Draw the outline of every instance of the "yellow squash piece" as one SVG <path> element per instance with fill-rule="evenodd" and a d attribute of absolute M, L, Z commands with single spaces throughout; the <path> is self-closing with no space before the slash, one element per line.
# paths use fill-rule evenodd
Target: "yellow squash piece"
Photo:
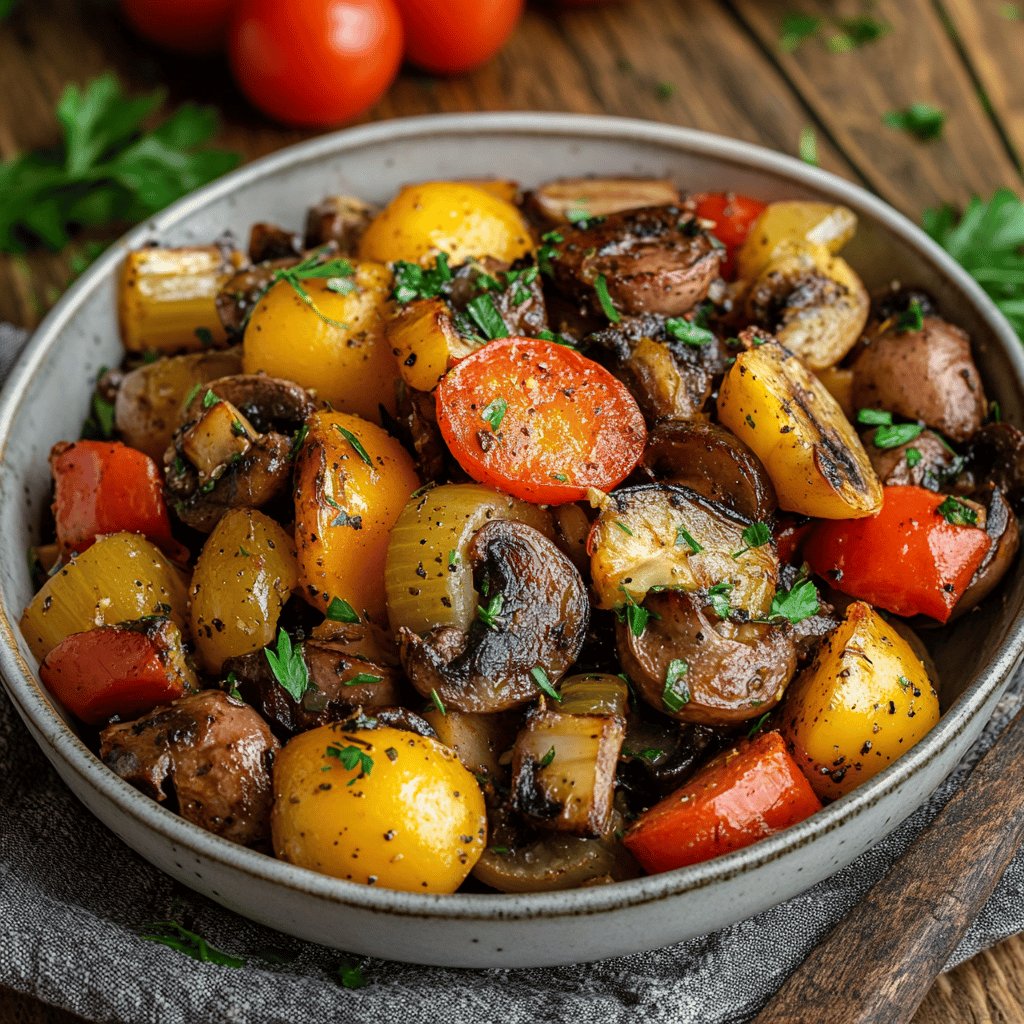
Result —
<path fill-rule="evenodd" d="M 304 732 L 292 739 L 278 755 L 274 767 L 273 846 L 276 857 L 294 864 L 350 881 L 410 892 L 452 893 L 460 886 L 484 850 L 487 832 L 485 806 L 479 786 L 454 753 L 435 740 L 403 730 L 384 728 L 349 731 L 336 724 Z"/>
<path fill-rule="evenodd" d="M 882 487 L 856 432 L 829 391 L 797 358 L 775 342 L 765 342 L 739 354 L 720 387 L 717 405 L 720 421 L 752 449 L 765 467 L 773 483 L 781 509 L 827 519 L 860 518 L 876 513 L 882 506 Z"/>
<path fill-rule="evenodd" d="M 295 537 L 303 597 L 325 612 L 334 597 L 348 602 L 360 616 L 367 615 L 381 624 L 385 617 L 384 560 L 392 527 L 419 481 L 411 458 L 399 442 L 377 426 L 353 415 L 337 412 L 317 412 L 308 421 L 308 434 L 296 458 L 295 493 Z"/>
<path fill-rule="evenodd" d="M 923 738 L 939 720 L 939 700 L 925 668 L 906 641 L 866 603 L 856 601 L 848 608 L 846 620 L 823 641 L 812 664 L 791 685 L 778 716 L 782 732 L 797 762 L 821 798 L 838 798 L 881 771 Z"/>
<path fill-rule="evenodd" d="M 264 296 L 253 311 L 246 328 L 243 345 L 243 368 L 246 373 L 264 372 L 275 377 L 293 381 L 309 389 L 338 409 L 380 423 L 380 405 L 393 415 L 396 411 L 396 382 L 398 376 L 388 341 L 384 337 L 383 311 L 390 292 L 391 274 L 380 263 L 354 262 L 352 276 L 303 280 L 301 284 L 317 309 L 313 309 L 287 281 L 278 281 Z"/>
<path fill-rule="evenodd" d="M 166 616 L 182 629 L 187 621 L 186 585 L 180 573 L 154 544 L 135 533 L 116 533 L 101 538 L 85 551 L 75 557 L 46 582 L 27 607 L 21 619 L 21 630 L 34 656 L 40 660 L 69 635 L 102 626 L 137 620 L 150 615 Z"/>
<path fill-rule="evenodd" d="M 399 308 L 386 325 L 386 334 L 401 377 L 410 388 L 425 392 L 431 391 L 456 360 L 469 355 L 478 346 L 462 338 L 455 329 L 449 307 L 442 299 L 422 299 Z"/>
<path fill-rule="evenodd" d="M 385 263 L 400 261 L 433 265 L 439 252 L 446 253 L 453 266 L 474 258 L 490 257 L 510 263 L 531 251 L 532 244 L 529 230 L 517 207 L 484 188 L 462 182 L 440 181 L 406 186 L 369 225 L 359 244 L 359 258 Z"/>

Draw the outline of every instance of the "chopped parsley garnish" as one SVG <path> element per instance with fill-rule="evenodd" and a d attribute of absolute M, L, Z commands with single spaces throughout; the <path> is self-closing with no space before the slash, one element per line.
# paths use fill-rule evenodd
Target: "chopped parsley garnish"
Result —
<path fill-rule="evenodd" d="M 555 230 L 543 235 L 541 240 L 544 244 L 537 249 L 536 258 L 539 271 L 547 277 L 552 277 L 554 272 L 553 261 L 559 258 L 560 254 L 554 246 L 564 242 L 564 236 Z"/>
<path fill-rule="evenodd" d="M 576 348 L 575 343 L 561 333 L 556 333 L 549 330 L 541 330 L 536 333 L 536 337 L 541 340 L 545 340 L 570 348 Z"/>
<path fill-rule="evenodd" d="M 897 679 L 898 684 L 900 685 L 901 689 L 906 690 L 912 685 L 909 679 L 903 675 L 899 675 Z"/>
<path fill-rule="evenodd" d="M 338 967 L 337 971 L 339 980 L 344 988 L 352 990 L 362 988 L 366 986 L 367 982 L 363 975 L 360 967 L 354 964 L 343 962 Z"/>
<path fill-rule="evenodd" d="M 641 605 L 637 603 L 630 593 L 620 584 L 619 588 L 625 596 L 625 603 L 615 610 L 618 617 L 626 622 L 634 636 L 639 637 L 643 635 L 651 614 Z"/>
<path fill-rule="evenodd" d="M 503 594 L 499 592 L 491 596 L 486 607 L 478 605 L 477 610 L 477 616 L 482 623 L 487 627 L 491 629 L 496 629 L 500 624 L 500 616 L 504 603 L 504 598 Z"/>
<path fill-rule="evenodd" d="M 897 332 L 902 333 L 917 332 L 922 330 L 924 325 L 924 319 L 923 310 L 918 300 L 913 300 L 905 311 L 899 315 L 896 322 Z"/>
<path fill-rule="evenodd" d="M 690 701 L 691 696 L 685 681 L 688 671 L 688 665 L 686 661 L 681 659 L 674 659 L 669 662 L 662 697 L 662 702 L 666 709 L 672 712 L 677 712 Z"/>
<path fill-rule="evenodd" d="M 202 407 L 207 410 L 220 403 L 221 399 L 208 389 L 203 396 Z"/>
<path fill-rule="evenodd" d="M 555 757 L 555 749 L 552 745 L 538 763 L 540 768 L 546 768 L 551 764 Z"/>
<path fill-rule="evenodd" d="M 751 739 L 761 731 L 771 715 L 770 711 L 763 714 L 750 728 L 747 733 L 747 738 Z"/>
<path fill-rule="evenodd" d="M 745 546 L 732 554 L 732 558 L 736 559 L 751 549 L 763 546 L 771 541 L 771 532 L 767 524 L 762 522 L 755 522 L 744 529 L 741 536 Z"/>
<path fill-rule="evenodd" d="M 531 670 L 531 674 L 538 688 L 544 694 L 559 703 L 562 701 L 562 697 L 554 687 L 551 682 L 544 668 L 540 666 L 536 666 Z"/>
<path fill-rule="evenodd" d="M 278 683 L 295 701 L 299 701 L 310 686 L 308 669 L 300 649 L 293 647 L 291 638 L 285 630 L 279 629 L 276 652 L 267 647 L 264 652 L 273 674 Z"/>
<path fill-rule="evenodd" d="M 941 136 L 945 123 L 945 113 L 939 108 L 928 103 L 916 102 L 901 110 L 892 110 L 882 116 L 883 123 L 888 127 L 902 131 L 921 141 L 929 141 L 937 139 Z"/>
<path fill-rule="evenodd" d="M 492 432 L 497 434 L 508 408 L 508 404 L 505 399 L 500 397 L 491 401 L 481 412 L 481 418 L 490 425 Z"/>
<path fill-rule="evenodd" d="M 604 275 L 598 275 L 594 282 L 594 287 L 598 300 L 603 311 L 607 318 L 613 323 L 617 323 L 621 322 L 621 315 L 615 307 L 612 301 Z"/>
<path fill-rule="evenodd" d="M 452 281 L 452 275 L 448 261 L 448 255 L 439 252 L 434 268 L 426 269 L 417 264 L 397 260 L 393 267 L 394 281 L 392 296 L 400 304 L 406 304 L 416 299 L 434 298 L 440 295 L 446 283 Z"/>
<path fill-rule="evenodd" d="M 457 549 L 451 549 L 448 554 L 448 561 L 447 563 L 449 567 L 455 567 L 459 565 L 461 561 L 461 557 Z"/>
<path fill-rule="evenodd" d="M 781 589 L 776 592 L 771 604 L 770 618 L 784 618 L 795 624 L 817 614 L 820 610 L 819 595 L 813 582 L 802 572 L 789 590 Z"/>
<path fill-rule="evenodd" d="M 301 282 L 314 279 L 328 279 L 328 287 L 331 279 L 350 278 L 355 272 L 348 259 L 340 258 L 325 260 L 321 259 L 329 247 L 323 246 L 310 256 L 294 266 L 278 268 L 271 277 L 271 284 L 283 281 L 289 285 L 302 301 L 325 323 L 343 330 L 347 329 L 348 325 L 327 316 L 320 310 Z"/>
<path fill-rule="evenodd" d="M 676 534 L 675 545 L 680 546 L 687 545 L 693 554 L 698 554 L 704 550 L 702 546 L 693 537 L 683 525 L 677 527 Z"/>
<path fill-rule="evenodd" d="M 862 408 L 857 413 L 857 422 L 862 425 L 880 426 L 881 425 L 891 425 L 893 421 L 892 413 L 886 410 L 870 408 Z"/>
<path fill-rule="evenodd" d="M 874 447 L 885 450 L 899 447 L 917 439 L 925 428 L 922 424 L 907 423 L 903 424 L 885 425 L 877 427 L 873 440 Z"/>
<path fill-rule="evenodd" d="M 708 601 L 718 617 L 725 620 L 730 616 L 732 608 L 729 596 L 734 588 L 733 583 L 721 582 L 708 589 Z"/>
<path fill-rule="evenodd" d="M 658 99 L 664 102 L 669 100 L 676 92 L 676 86 L 672 83 L 665 81 L 657 82 L 655 93 Z"/>
<path fill-rule="evenodd" d="M 341 435 L 352 447 L 362 461 L 368 465 L 372 466 L 372 462 L 368 454 L 356 435 L 342 426 L 335 424 L 335 428 Z"/>
<path fill-rule="evenodd" d="M 146 926 L 147 930 L 140 936 L 145 940 L 162 944 L 198 961 L 234 968 L 245 967 L 246 959 L 228 954 L 211 945 L 199 935 L 185 928 L 177 922 L 172 920 L 154 921 Z"/>
<path fill-rule="evenodd" d="M 978 512 L 954 496 L 949 496 L 937 507 L 936 512 L 940 515 L 950 524 L 960 526 L 976 526 L 978 517 Z"/>
<path fill-rule="evenodd" d="M 675 339 L 691 347 L 702 347 L 714 341 L 715 336 L 712 331 L 694 321 L 692 322 L 680 317 L 673 317 L 665 320 L 665 327 L 668 334 Z"/>
<path fill-rule="evenodd" d="M 380 683 L 383 677 L 375 674 L 360 672 L 351 678 L 344 681 L 344 686 L 368 685 Z"/>
<path fill-rule="evenodd" d="M 83 435 L 86 439 L 103 440 L 110 440 L 114 435 L 116 423 L 115 405 L 100 394 L 98 390 L 94 390 L 91 400 L 90 409 L 90 415 L 83 426 Z M 96 378 L 97 384 L 109 370 L 105 366 L 100 368 Z"/>
<path fill-rule="evenodd" d="M 442 716 L 446 716 L 446 708 L 436 690 L 437 689 L 431 689 L 430 695 L 432 703 Z"/>
<path fill-rule="evenodd" d="M 798 144 L 798 155 L 803 162 L 815 167 L 820 166 L 816 134 L 813 126 L 807 125 L 801 129 Z"/>
<path fill-rule="evenodd" d="M 332 621 L 347 623 L 356 623 L 360 622 L 359 616 L 351 605 L 346 601 L 338 597 L 333 597 L 329 603 L 326 613 L 326 618 Z"/>
<path fill-rule="evenodd" d="M 784 52 L 790 53 L 795 51 L 801 43 L 817 34 L 822 24 L 822 18 L 797 12 L 785 13 L 781 19 L 779 46 Z"/>
<path fill-rule="evenodd" d="M 183 409 L 187 409 L 193 402 L 203 388 L 203 384 L 198 382 L 190 389 L 183 403 Z"/>
<path fill-rule="evenodd" d="M 324 495 L 324 499 L 328 505 L 336 510 L 338 514 L 330 523 L 330 527 L 349 527 L 358 530 L 362 528 L 362 518 L 360 515 L 350 516 L 334 498 L 329 495 Z"/>
<path fill-rule="evenodd" d="M 289 458 L 293 460 L 301 448 L 308 434 L 309 430 L 308 425 L 304 424 L 293 436 Z"/>
<path fill-rule="evenodd" d="M 619 520 L 615 520 L 614 525 L 621 531 L 629 536 L 634 536 L 633 531 L 629 528 L 627 524 Z"/>
<path fill-rule="evenodd" d="M 665 755 L 666 751 L 660 748 L 645 748 L 644 750 L 638 751 L 623 751 L 623 753 L 632 758 L 639 758 L 649 763 L 653 763 L 659 758 Z"/>
<path fill-rule="evenodd" d="M 552 473 L 551 475 L 552 479 L 562 483 L 567 483 L 568 479 L 567 475 L 563 473 Z"/>
<path fill-rule="evenodd" d="M 891 30 L 891 26 L 886 22 L 868 15 L 833 19 L 840 32 L 828 38 L 827 47 L 832 53 L 845 53 L 877 41 L 887 35 Z"/>
<path fill-rule="evenodd" d="M 198 327 L 193 331 L 196 337 L 204 347 L 210 347 L 213 345 L 214 341 L 213 335 L 210 329 L 206 327 Z"/>
<path fill-rule="evenodd" d="M 508 337 L 509 331 L 490 294 L 484 293 L 473 298 L 466 304 L 466 310 L 473 322 L 480 330 L 485 338 L 489 340 Z"/>
<path fill-rule="evenodd" d="M 348 786 L 353 786 L 361 777 L 371 775 L 374 762 L 371 756 L 364 750 L 352 744 L 344 746 L 331 742 L 325 750 L 325 756 L 338 759 L 344 768 L 351 770 L 358 768 L 360 773 L 348 782 Z"/>
<path fill-rule="evenodd" d="M 918 465 L 922 458 L 922 453 L 917 447 L 910 447 L 905 453 L 905 458 L 908 466 L 912 468 Z"/>

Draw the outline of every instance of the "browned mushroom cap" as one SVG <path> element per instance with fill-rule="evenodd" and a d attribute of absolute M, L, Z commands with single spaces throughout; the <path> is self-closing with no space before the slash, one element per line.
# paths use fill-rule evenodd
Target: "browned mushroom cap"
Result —
<path fill-rule="evenodd" d="M 608 364 L 612 370 L 628 387 L 651 424 L 663 419 L 689 420 L 700 415 L 711 392 L 714 378 L 724 372 L 726 355 L 716 337 L 700 345 L 685 344 L 668 333 L 664 317 L 653 315 L 622 318 L 622 322 L 591 334 L 589 354 Z"/>
<path fill-rule="evenodd" d="M 485 292 L 489 294 L 510 335 L 535 336 L 549 327 L 539 269 L 532 261 L 522 260 L 512 264 L 488 257 L 461 265 L 454 270 L 452 279 L 445 287 L 445 296 L 451 308 L 457 312 L 463 312 L 470 301 Z M 470 322 L 471 333 L 476 330 Z"/>
<path fill-rule="evenodd" d="M 1024 432 L 1009 423 L 990 423 L 982 427 L 971 439 L 966 450 L 966 484 L 968 488 L 990 482 L 1002 491 L 1017 512 L 1024 512 Z"/>
<path fill-rule="evenodd" d="M 402 663 L 413 686 L 425 697 L 435 692 L 445 706 L 468 712 L 498 712 L 525 704 L 540 693 L 533 669 L 542 669 L 552 683 L 557 682 L 578 657 L 585 637 L 590 605 L 579 572 L 553 543 L 532 527 L 510 521 L 490 521 L 476 533 L 467 552 L 487 621 L 477 618 L 466 634 L 454 627 L 437 627 L 422 637 L 404 627 L 399 632 L 399 648 Z"/>
<path fill-rule="evenodd" d="M 716 753 L 725 735 L 720 731 L 704 725 L 678 722 L 654 713 L 642 703 L 632 710 L 628 720 L 619 773 L 619 781 L 626 790 L 632 805 L 648 806 L 678 788 L 691 777 L 700 765 Z"/>
<path fill-rule="evenodd" d="M 901 333 L 894 327 L 871 339 L 864 347 L 854 364 L 853 401 L 856 408 L 880 408 L 909 419 L 918 420 L 958 441 L 965 441 L 980 428 L 987 412 L 987 404 L 980 376 L 971 355 L 969 337 L 963 330 L 937 317 L 926 317 L 921 330 Z"/>
<path fill-rule="evenodd" d="M 355 197 L 341 195 L 328 197 L 309 209 L 306 222 L 305 241 L 307 248 L 315 248 L 326 243 L 334 243 L 341 254 L 350 255 L 355 254 L 360 238 L 377 212 L 377 208 Z"/>
<path fill-rule="evenodd" d="M 571 217 L 585 216 L 595 218 L 634 209 L 679 204 L 681 199 L 678 187 L 666 179 L 621 177 L 617 178 L 564 178 L 545 183 L 527 195 L 525 203 L 525 212 L 546 229 L 567 223 Z"/>
<path fill-rule="evenodd" d="M 586 303 L 597 313 L 602 309 L 594 287 L 598 277 L 603 277 L 613 304 L 623 314 L 659 313 L 669 316 L 683 315 L 706 297 L 710 284 L 717 278 L 722 253 L 692 217 L 674 205 L 626 211 L 559 230 L 564 240 L 557 244 L 553 262 L 555 286 Z"/>
<path fill-rule="evenodd" d="M 272 223 L 256 222 L 250 228 L 248 255 L 253 265 L 272 260 L 291 260 L 300 258 L 303 253 L 302 236 Z"/>
<path fill-rule="evenodd" d="M 886 486 L 897 485 L 913 485 L 936 491 L 942 490 L 951 476 L 955 476 L 959 471 L 963 462 L 936 433 L 926 429 L 914 440 L 894 448 L 879 448 L 874 444 L 877 428 L 863 435 L 864 447 L 880 481 Z"/>
<path fill-rule="evenodd" d="M 975 572 L 967 589 L 956 605 L 952 616 L 957 617 L 979 604 L 998 584 L 1012 565 L 1020 546 L 1019 527 L 1015 516 L 1002 492 L 995 486 L 989 485 L 985 492 L 972 494 L 973 499 L 986 506 L 985 529 L 992 543 L 982 563 Z"/>
<path fill-rule="evenodd" d="M 669 422 L 652 429 L 641 464 L 656 482 L 685 486 L 753 521 L 769 521 L 778 506 L 773 485 L 760 461 L 740 439 L 720 426 L 703 421 L 689 423 Z"/>
<path fill-rule="evenodd" d="M 676 720 L 714 725 L 735 724 L 763 714 L 779 703 L 796 667 L 796 650 L 787 625 L 713 623 L 701 607 L 701 600 L 695 595 L 672 591 L 650 596 L 645 605 L 651 616 L 643 633 L 638 637 L 625 621 L 617 624 L 617 643 L 622 667 L 646 702 Z M 676 695 L 686 701 L 676 710 L 664 703 L 671 662 L 685 662 L 686 670 L 675 686 Z"/>
<path fill-rule="evenodd" d="M 294 383 L 262 375 L 240 375 L 221 378 L 199 388 L 183 413 L 183 421 L 164 457 L 167 491 L 171 506 L 181 520 L 194 529 L 209 533 L 228 509 L 239 507 L 262 508 L 286 494 L 291 482 L 293 438 L 315 407 L 309 393 Z"/>
<path fill-rule="evenodd" d="M 398 666 L 397 653 L 383 632 L 370 625 L 329 623 L 330 631 L 296 645 L 296 651 L 306 665 L 311 686 L 297 702 L 276 680 L 263 649 L 227 660 L 222 671 L 234 674 L 239 692 L 245 701 L 258 709 L 264 718 L 282 735 L 289 735 L 343 719 L 357 708 L 375 708 L 401 704 L 403 676 Z"/>
<path fill-rule="evenodd" d="M 270 763 L 279 745 L 258 712 L 218 691 L 202 691 L 156 709 L 136 721 L 119 723 L 106 727 L 100 735 L 100 759 L 117 774 L 158 802 L 176 800 L 179 815 L 222 837 L 248 845 L 268 838 L 272 798 Z"/>

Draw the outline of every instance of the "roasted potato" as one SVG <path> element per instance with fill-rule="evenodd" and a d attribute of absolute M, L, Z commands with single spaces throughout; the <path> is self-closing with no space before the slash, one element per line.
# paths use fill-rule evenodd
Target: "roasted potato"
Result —
<path fill-rule="evenodd" d="M 764 341 L 739 354 L 721 385 L 717 404 L 720 421 L 752 449 L 765 466 L 774 485 L 781 509 L 827 519 L 859 518 L 878 512 L 882 502 L 882 487 L 856 432 L 831 394 L 800 360 L 774 341 Z"/>
<path fill-rule="evenodd" d="M 838 798 L 878 773 L 923 738 L 939 719 L 939 700 L 926 670 L 907 642 L 865 602 L 850 604 L 845 620 L 822 644 L 812 664 L 791 684 L 779 717 L 781 731 L 792 753 L 820 798 Z"/>
<path fill-rule="evenodd" d="M 226 659 L 260 649 L 273 641 L 282 606 L 299 581 L 293 538 L 277 523 L 259 511 L 248 509 L 231 509 L 223 516 L 208 538 L 196 563 L 190 593 L 190 617 L 197 653 L 204 669 L 213 674 L 219 673 Z"/>
<path fill-rule="evenodd" d="M 348 602 L 357 613 L 383 623 L 385 616 L 384 563 L 391 531 L 411 493 L 420 485 L 411 459 L 401 444 L 377 426 L 350 414 L 320 411 L 309 418 L 307 436 L 297 456 L 295 478 L 295 534 L 303 597 L 325 612 L 334 597 Z"/>
<path fill-rule="evenodd" d="M 393 317 L 387 321 L 385 331 L 401 377 L 408 386 L 416 391 L 431 392 L 456 359 L 470 355 L 476 346 L 464 339 L 455 329 L 448 305 L 441 299 L 421 299 L 399 308 Z"/>
<path fill-rule="evenodd" d="M 453 181 L 437 181 L 406 186 L 371 223 L 361 238 L 358 251 L 361 259 L 386 263 L 397 261 L 432 264 L 439 253 L 446 253 L 452 265 L 489 257 L 511 263 L 530 252 L 532 244 L 528 227 L 515 206 L 479 186 Z"/>
<path fill-rule="evenodd" d="M 450 893 L 456 891 L 483 852 L 487 835 L 484 800 L 477 782 L 451 751 L 436 740 L 395 728 L 346 730 L 342 724 L 301 732 L 278 754 L 274 768 L 274 802 L 271 821 L 274 852 L 280 859 L 335 877 L 401 891 Z"/>
<path fill-rule="evenodd" d="M 395 415 L 397 371 L 383 329 L 382 309 L 390 292 L 390 273 L 378 263 L 355 262 L 352 277 L 302 280 L 302 285 L 316 309 L 285 281 L 278 281 L 266 293 L 251 314 L 243 340 L 243 368 L 245 373 L 265 372 L 269 375 L 290 380 L 310 389 L 338 409 L 380 423 L 380 407 Z"/>

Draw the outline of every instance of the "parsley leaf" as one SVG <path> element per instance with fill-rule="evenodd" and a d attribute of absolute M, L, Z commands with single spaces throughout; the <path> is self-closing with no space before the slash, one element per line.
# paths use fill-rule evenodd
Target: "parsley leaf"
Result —
<path fill-rule="evenodd" d="M 371 775 L 374 762 L 372 758 L 366 751 L 355 745 L 342 746 L 332 742 L 326 747 L 325 756 L 338 759 L 344 768 L 352 770 L 358 767 L 360 773 L 348 782 L 347 786 L 353 786 L 361 777 Z"/>
<path fill-rule="evenodd" d="M 531 675 L 542 693 L 549 697 L 557 702 L 561 703 L 562 697 L 554 687 L 551 682 L 544 668 L 540 666 L 535 666 L 531 671 Z"/>
<path fill-rule="evenodd" d="M 594 282 L 594 288 L 596 293 L 601 307 L 604 313 L 609 320 L 614 323 L 620 323 L 622 318 L 621 315 L 615 307 L 612 301 L 604 275 L 598 275 Z"/>
<path fill-rule="evenodd" d="M 360 672 L 349 679 L 344 681 L 344 686 L 368 685 L 380 683 L 383 677 L 375 674 Z"/>
<path fill-rule="evenodd" d="M 466 304 L 466 310 L 472 320 L 480 329 L 488 340 L 509 337 L 509 331 L 490 294 L 484 293 L 473 298 Z"/>
<path fill-rule="evenodd" d="M 242 968 L 246 962 L 243 958 L 234 956 L 224 952 L 211 945 L 199 935 L 185 928 L 174 920 L 154 921 L 146 926 L 147 930 L 140 936 L 145 940 L 162 944 L 198 961 L 234 968 Z"/>
<path fill-rule="evenodd" d="M 356 623 L 360 622 L 359 616 L 351 605 L 346 601 L 338 597 L 333 597 L 330 602 L 326 611 L 326 618 L 332 621 L 336 621 L 346 623 Z"/>
<path fill-rule="evenodd" d="M 924 319 L 923 310 L 919 301 L 913 300 L 905 311 L 901 313 L 897 319 L 896 326 L 899 333 L 917 332 L 922 330 L 924 325 Z"/>
<path fill-rule="evenodd" d="M 940 515 L 950 524 L 960 526 L 976 526 L 978 517 L 976 511 L 959 499 L 953 496 L 949 496 L 936 508 L 936 512 Z"/>
<path fill-rule="evenodd" d="M 781 22 L 779 44 L 780 49 L 788 53 L 794 52 L 805 40 L 816 35 L 822 24 L 822 18 L 797 12 L 783 14 Z"/>
<path fill-rule="evenodd" d="M 426 269 L 417 264 L 397 260 L 393 266 L 394 284 L 392 296 L 396 301 L 404 305 L 416 299 L 427 298 L 434 298 L 440 295 L 446 283 L 451 281 L 453 276 L 448 263 L 448 255 L 439 252 L 433 269 Z"/>
<path fill-rule="evenodd" d="M 538 762 L 540 768 L 547 768 L 554 760 L 556 752 L 553 745 Z"/>
<path fill-rule="evenodd" d="M 696 554 L 700 553 L 705 549 L 692 536 L 684 526 L 678 525 L 676 532 L 675 546 L 681 546 L 686 545 L 690 550 L 692 554 Z"/>
<path fill-rule="evenodd" d="M 643 606 L 638 604 L 629 592 L 620 584 L 619 588 L 625 596 L 625 603 L 616 610 L 616 614 L 627 623 L 634 636 L 641 637 L 645 631 L 650 614 Z"/>
<path fill-rule="evenodd" d="M 745 546 L 732 554 L 732 558 L 736 559 L 750 550 L 768 544 L 771 539 L 771 532 L 767 524 L 762 522 L 755 522 L 744 529 L 741 536 Z"/>
<path fill-rule="evenodd" d="M 891 32 L 891 24 L 867 15 L 833 19 L 840 32 L 828 38 L 827 47 L 832 53 L 844 53 L 875 42 Z"/>
<path fill-rule="evenodd" d="M 859 424 L 864 425 L 878 426 L 885 425 L 892 425 L 893 420 L 892 413 L 886 410 L 871 408 L 863 408 L 858 411 L 856 419 Z"/>
<path fill-rule="evenodd" d="M 920 462 L 922 458 L 922 453 L 917 447 L 911 447 L 905 453 L 905 458 L 907 463 L 910 468 L 917 466 Z"/>
<path fill-rule="evenodd" d="M 351 963 L 344 962 L 338 965 L 337 971 L 340 982 L 344 988 L 352 990 L 362 988 L 368 984 L 359 966 Z"/>
<path fill-rule="evenodd" d="M 677 712 L 690 701 L 691 697 L 688 687 L 684 681 L 688 673 L 688 663 L 681 659 L 673 659 L 669 663 L 666 673 L 666 677 L 662 697 L 663 704 L 668 711 Z"/>
<path fill-rule="evenodd" d="M 239 155 L 206 146 L 219 128 L 215 111 L 188 103 L 150 131 L 142 127 L 165 99 L 162 90 L 133 99 L 123 92 L 116 77 L 108 73 L 92 80 L 83 88 L 68 84 L 58 102 L 55 113 L 64 133 L 61 144 L 51 150 L 23 154 L 0 164 L 0 252 L 22 252 L 27 244 L 40 243 L 56 251 L 66 245 L 76 227 L 107 227 L 127 221 L 139 221 L 238 165 Z"/>
<path fill-rule="evenodd" d="M 506 414 L 508 406 L 507 401 L 503 398 L 499 397 L 491 401 L 481 412 L 481 418 L 489 424 L 493 433 L 497 433 Z"/>
<path fill-rule="evenodd" d="M 747 733 L 747 738 L 751 739 L 761 731 L 772 713 L 769 711 L 762 715 L 750 728 Z"/>
<path fill-rule="evenodd" d="M 264 649 L 265 656 L 278 683 L 295 701 L 299 701 L 310 686 L 308 670 L 301 651 L 293 646 L 291 638 L 285 630 L 280 629 L 278 635 L 277 649 L 275 653 L 269 647 Z"/>
<path fill-rule="evenodd" d="M 504 598 L 503 594 L 499 592 L 491 596 L 486 607 L 477 605 L 477 616 L 482 623 L 487 627 L 491 629 L 496 629 L 500 624 L 500 616 L 504 603 Z"/>
<path fill-rule="evenodd" d="M 729 596 L 735 585 L 725 582 L 721 582 L 712 586 L 708 590 L 708 601 L 718 617 L 726 620 L 730 615 L 732 609 Z"/>
<path fill-rule="evenodd" d="M 918 438 L 925 428 L 922 424 L 910 423 L 882 425 L 877 428 L 873 440 L 874 447 L 884 450 L 899 447 Z"/>
<path fill-rule="evenodd" d="M 781 589 L 776 592 L 771 604 L 770 617 L 782 617 L 796 624 L 819 613 L 820 607 L 818 593 L 814 583 L 802 572 L 789 590 Z"/>
<path fill-rule="evenodd" d="M 432 702 L 437 710 L 444 716 L 447 714 L 445 706 L 437 692 L 436 689 L 431 689 L 430 697 Z"/>
<path fill-rule="evenodd" d="M 945 114 L 940 108 L 926 103 L 916 102 L 901 110 L 892 110 L 882 116 L 883 123 L 888 127 L 902 131 L 921 141 L 929 141 L 937 139 L 941 136 L 945 123 Z"/>
<path fill-rule="evenodd" d="M 990 200 L 984 201 L 977 197 L 972 198 L 959 218 L 950 205 L 926 211 L 921 219 L 926 232 L 959 262 L 990 296 L 1020 335 L 1024 338 L 1024 202 L 1010 190 L 1003 188 L 994 193 Z"/>
<path fill-rule="evenodd" d="M 335 423 L 335 428 L 352 447 L 363 462 L 372 467 L 372 462 L 366 450 L 358 438 L 354 433 Z"/>
<path fill-rule="evenodd" d="M 665 320 L 665 327 L 668 334 L 672 337 L 691 347 L 702 347 L 714 341 L 715 336 L 712 331 L 703 326 L 680 317 Z"/>

